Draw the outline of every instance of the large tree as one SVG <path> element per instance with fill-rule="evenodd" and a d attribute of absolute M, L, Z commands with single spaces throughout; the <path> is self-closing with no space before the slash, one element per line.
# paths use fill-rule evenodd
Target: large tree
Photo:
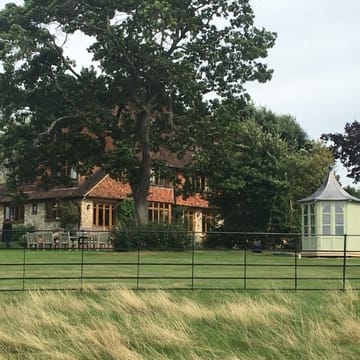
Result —
<path fill-rule="evenodd" d="M 274 43 L 276 34 L 254 27 L 254 15 L 248 0 L 86 0 L 25 0 L 23 6 L 8 5 L 0 14 L 0 96 L 2 157 L 10 178 L 15 184 L 41 176 L 44 184 L 54 184 L 53 174 L 57 174 L 65 161 L 82 173 L 89 173 L 94 166 L 102 167 L 115 177 L 129 181 L 135 203 L 137 223 L 147 222 L 147 196 L 153 155 L 162 147 L 180 153 L 196 144 L 191 134 L 191 125 L 209 112 L 203 96 L 209 95 L 243 97 L 245 93 L 244 84 L 249 81 L 265 82 L 271 78 L 271 72 L 261 60 L 267 56 L 267 51 Z M 88 50 L 97 66 L 77 70 L 74 59 L 64 56 L 66 36 L 80 32 L 94 39 Z M 57 177 L 58 182 L 66 179 Z"/>
<path fill-rule="evenodd" d="M 341 133 L 332 133 L 322 134 L 321 138 L 328 145 L 330 149 L 333 153 L 335 158 L 341 161 L 341 162 L 348 171 L 348 177 L 353 178 L 357 184 L 360 180 L 360 124 L 358 121 L 354 121 L 351 123 L 346 123 L 343 134 Z"/>

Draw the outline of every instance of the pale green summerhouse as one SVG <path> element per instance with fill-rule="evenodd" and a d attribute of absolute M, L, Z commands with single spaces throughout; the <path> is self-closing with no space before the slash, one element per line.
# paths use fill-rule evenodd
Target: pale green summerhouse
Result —
<path fill-rule="evenodd" d="M 344 245 L 346 242 L 346 254 L 349 256 L 360 256 L 360 200 L 346 192 L 337 181 L 333 168 L 329 168 L 328 174 L 322 185 L 311 195 L 299 201 L 302 211 L 302 249 L 303 255 L 316 256 L 338 256 L 344 254 Z"/>

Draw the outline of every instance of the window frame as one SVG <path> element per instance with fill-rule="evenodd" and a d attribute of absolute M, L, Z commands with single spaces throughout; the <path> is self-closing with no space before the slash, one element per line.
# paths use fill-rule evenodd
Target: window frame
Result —
<path fill-rule="evenodd" d="M 117 205 L 113 202 L 109 202 L 93 201 L 93 214 L 92 223 L 94 227 L 102 228 L 111 230 L 115 227 L 116 223 L 116 209 Z"/>
<path fill-rule="evenodd" d="M 150 201 L 148 204 L 148 217 L 149 221 L 157 223 L 165 223 L 170 224 L 172 219 L 171 218 L 171 203 L 160 202 L 154 201 Z"/>
<path fill-rule="evenodd" d="M 4 206 L 4 219 L 9 219 L 14 223 L 24 223 L 25 219 L 25 211 L 24 204 L 12 205 L 9 204 Z"/>

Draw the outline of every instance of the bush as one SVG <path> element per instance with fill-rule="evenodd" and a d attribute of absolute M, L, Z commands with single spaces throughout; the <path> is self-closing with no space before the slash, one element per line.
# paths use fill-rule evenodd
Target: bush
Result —
<path fill-rule="evenodd" d="M 12 247 L 23 247 L 26 245 L 26 241 L 25 237 L 27 232 L 35 231 L 34 230 L 34 226 L 31 225 L 15 224 L 13 226 L 13 232 Z"/>
<path fill-rule="evenodd" d="M 245 247 L 245 239 L 243 235 L 235 233 L 222 231 L 220 229 L 219 231 L 215 231 L 207 233 L 204 238 L 202 245 L 204 248 L 213 249 L 241 249 Z"/>
<path fill-rule="evenodd" d="M 166 224 L 150 223 L 145 225 L 128 227 L 127 229 L 119 229 L 114 232 L 113 237 L 114 235 L 113 245 L 115 251 L 121 251 L 135 249 L 139 248 L 143 249 L 160 250 L 170 249 L 175 250 L 184 250 L 190 247 L 194 241 L 194 237 L 192 233 L 185 230 L 183 226 L 178 224 Z"/>

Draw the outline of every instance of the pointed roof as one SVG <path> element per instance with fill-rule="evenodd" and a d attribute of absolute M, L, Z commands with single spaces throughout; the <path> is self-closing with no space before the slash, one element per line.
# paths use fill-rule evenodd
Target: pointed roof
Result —
<path fill-rule="evenodd" d="M 298 201 L 300 203 L 315 201 L 349 201 L 360 202 L 360 199 L 353 196 L 346 192 L 341 186 L 335 177 L 335 173 L 332 167 L 329 167 L 329 171 L 327 177 L 324 181 L 322 185 L 311 195 L 305 198 Z"/>

